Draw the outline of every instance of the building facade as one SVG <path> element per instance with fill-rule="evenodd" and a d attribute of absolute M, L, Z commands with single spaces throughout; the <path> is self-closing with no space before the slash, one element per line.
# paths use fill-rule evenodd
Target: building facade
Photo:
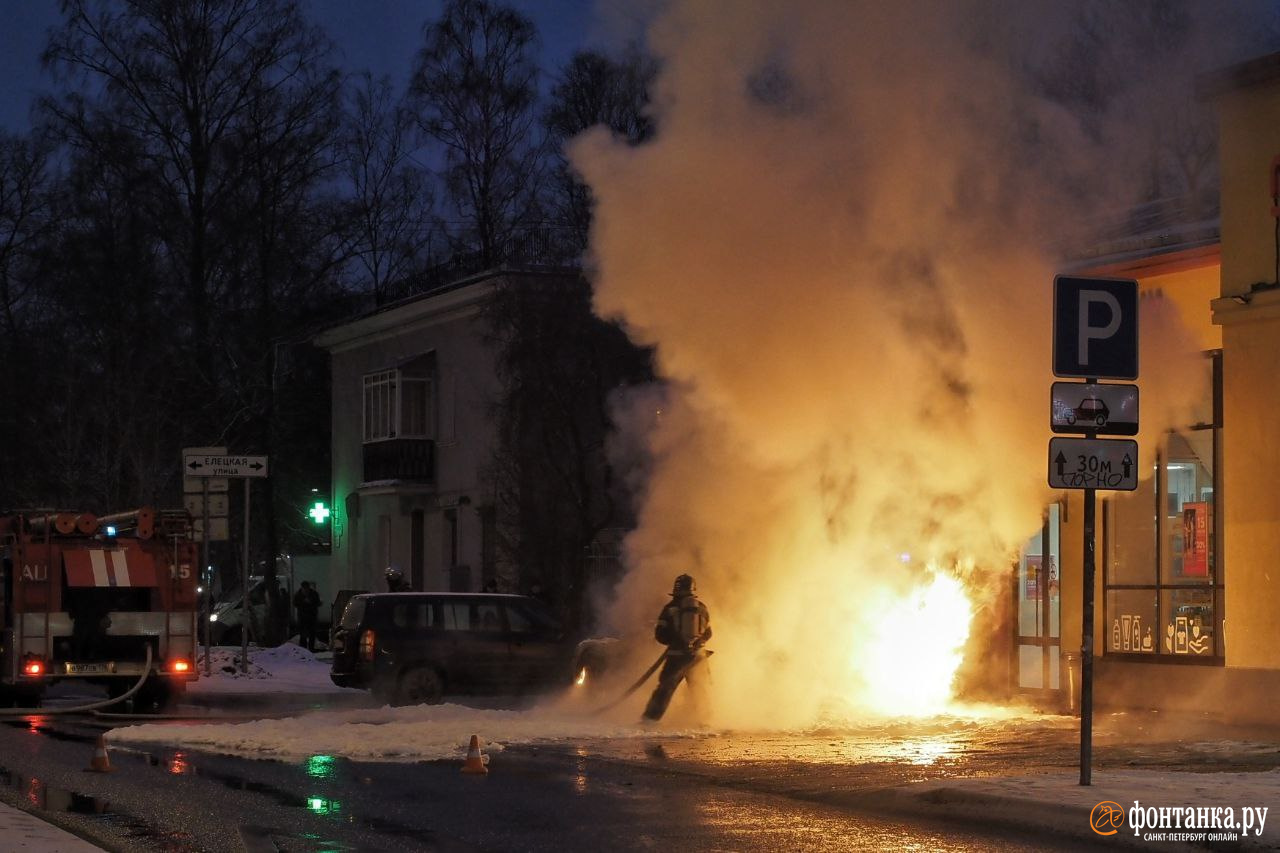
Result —
<path fill-rule="evenodd" d="M 314 341 L 331 355 L 332 391 L 332 554 L 329 589 L 383 590 L 385 568 L 396 565 L 415 590 L 472 591 L 495 586 L 510 590 L 516 580 L 499 564 L 494 486 L 490 473 L 497 436 L 493 409 L 501 389 L 490 335 L 482 312 L 487 301 L 501 284 L 530 284 L 547 275 L 564 276 L 573 272 L 503 269 L 487 272 L 392 304 L 322 332 Z"/>
<path fill-rule="evenodd" d="M 1094 637 L 1094 704 L 1100 708 L 1145 708 L 1210 714 L 1235 722 L 1272 721 L 1273 698 L 1280 689 L 1280 622 L 1273 614 L 1280 587 L 1280 493 L 1274 485 L 1280 457 L 1275 425 L 1280 421 L 1280 227 L 1280 58 L 1277 54 L 1206 77 L 1204 95 L 1213 99 L 1218 109 L 1221 186 L 1220 234 L 1164 235 L 1154 243 L 1089 263 L 1081 273 L 1137 279 L 1141 294 L 1158 291 L 1172 301 L 1203 355 L 1198 377 L 1187 377 L 1205 389 L 1191 419 L 1160 438 L 1154 472 L 1132 493 L 1101 493 L 1097 521 Z M 1044 529 L 1028 546 L 1013 574 L 1016 632 L 1011 677 L 1016 687 L 1076 707 L 1082 622 L 1083 499 L 1068 493 L 1047 512 Z"/>

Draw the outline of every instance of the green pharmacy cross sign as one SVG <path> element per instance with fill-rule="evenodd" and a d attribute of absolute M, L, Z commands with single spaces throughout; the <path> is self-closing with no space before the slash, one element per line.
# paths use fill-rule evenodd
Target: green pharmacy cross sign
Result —
<path fill-rule="evenodd" d="M 316 501 L 314 506 L 309 509 L 307 513 L 312 519 L 315 524 L 324 524 L 330 515 L 330 510 L 320 501 Z"/>

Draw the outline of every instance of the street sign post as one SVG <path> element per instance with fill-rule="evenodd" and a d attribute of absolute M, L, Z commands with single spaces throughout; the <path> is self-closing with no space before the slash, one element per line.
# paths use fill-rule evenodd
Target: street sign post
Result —
<path fill-rule="evenodd" d="M 268 457 L 227 454 L 225 448 L 193 448 L 183 454 L 183 471 L 185 478 L 200 480 L 203 484 L 199 503 L 204 517 L 197 526 L 205 546 L 205 564 L 208 565 L 207 544 L 211 538 L 227 538 L 226 518 L 211 518 L 211 501 L 209 484 L 215 482 L 226 483 L 226 478 L 239 478 L 244 480 L 242 563 L 241 568 L 243 593 L 247 606 L 249 566 L 250 498 L 249 479 L 268 477 Z M 242 630 L 241 672 L 247 672 L 248 652 L 248 631 Z M 208 676 L 210 667 L 209 630 L 206 613 L 206 642 L 205 669 Z"/>
<path fill-rule="evenodd" d="M 1084 439 L 1054 438 L 1050 440 L 1048 482 L 1055 489 L 1084 489 L 1082 592 L 1081 688 L 1081 744 L 1080 785 L 1091 785 L 1092 705 L 1092 678 L 1094 615 L 1096 489 L 1132 490 L 1137 488 L 1137 443 L 1131 440 L 1099 440 L 1097 434 L 1137 435 L 1137 389 L 1133 386 L 1098 385 L 1100 379 L 1135 380 L 1138 376 L 1138 292 L 1136 280 L 1060 276 L 1054 278 L 1053 373 L 1057 377 L 1086 379 L 1085 383 L 1054 383 L 1051 392 L 1051 430 L 1086 434 Z M 1131 415 L 1125 410 L 1131 398 Z"/>
<path fill-rule="evenodd" d="M 202 599 L 199 605 L 205 645 L 204 668 L 206 677 L 211 675 L 211 621 L 213 581 L 209 553 L 209 543 L 215 532 L 212 519 L 219 514 L 212 512 L 212 493 L 226 493 L 228 488 L 227 478 L 189 477 L 183 476 L 184 496 L 188 512 L 197 517 L 192 528 L 197 528 L 202 550 L 202 558 L 200 570 Z M 226 446 L 183 447 L 183 461 L 189 456 L 220 455 L 226 453 Z M 227 538 L 225 512 L 224 505 L 222 539 Z M 199 500 L 199 513 L 194 509 L 189 501 L 193 498 Z"/>
<path fill-rule="evenodd" d="M 1057 276 L 1054 281 L 1054 321 L 1053 372 L 1056 377 L 1070 378 L 1135 380 L 1138 375 L 1138 308 L 1137 285 L 1135 280 L 1104 279 Z"/>
<path fill-rule="evenodd" d="M 1056 433 L 1078 433 L 1088 430 L 1100 435 L 1136 435 L 1138 431 L 1138 408 L 1139 394 L 1138 385 L 1067 382 L 1053 382 L 1051 388 L 1051 430 Z"/>

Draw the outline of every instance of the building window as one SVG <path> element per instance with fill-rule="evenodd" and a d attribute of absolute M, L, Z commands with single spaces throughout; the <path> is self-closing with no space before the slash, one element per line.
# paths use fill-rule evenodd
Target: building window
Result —
<path fill-rule="evenodd" d="M 1141 659 L 1222 661 L 1223 577 L 1221 562 L 1220 478 L 1222 353 L 1214 352 L 1204 361 L 1211 390 L 1193 424 L 1167 434 L 1157 456 L 1154 475 L 1130 494 L 1104 502 L 1105 550 L 1104 605 L 1107 655 L 1137 655 Z"/>
<path fill-rule="evenodd" d="M 384 371 L 364 376 L 364 418 L 363 441 L 368 442 L 391 439 L 395 437 L 396 385 L 397 371 Z"/>
<path fill-rule="evenodd" d="M 363 441 L 367 443 L 402 438 L 427 439 L 434 438 L 435 426 L 433 383 L 431 375 L 408 375 L 402 370 L 388 370 L 364 375 L 364 414 Z"/>

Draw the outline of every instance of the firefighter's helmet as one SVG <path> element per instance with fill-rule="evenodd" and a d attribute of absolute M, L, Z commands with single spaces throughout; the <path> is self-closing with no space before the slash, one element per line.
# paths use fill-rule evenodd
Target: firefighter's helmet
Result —
<path fill-rule="evenodd" d="M 385 568 L 384 576 L 390 587 L 397 587 L 403 583 L 404 576 L 402 571 L 397 565 L 393 564 Z"/>
<path fill-rule="evenodd" d="M 687 574 L 681 574 L 675 578 L 673 586 L 672 595 L 675 596 L 689 595 L 694 594 L 696 587 L 695 581 L 693 577 Z"/>

